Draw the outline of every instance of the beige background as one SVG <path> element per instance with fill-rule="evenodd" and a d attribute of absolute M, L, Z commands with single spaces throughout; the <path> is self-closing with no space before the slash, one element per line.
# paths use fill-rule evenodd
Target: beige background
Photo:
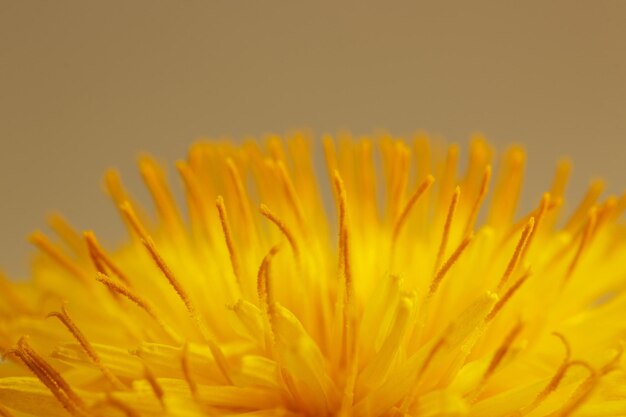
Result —
<path fill-rule="evenodd" d="M 522 141 L 530 152 L 526 196 L 545 187 L 557 156 L 569 155 L 576 161 L 572 197 L 578 197 L 592 175 L 607 177 L 610 191 L 621 192 L 626 182 L 626 0 L 512 2 L 439 1 L 428 4 L 416 1 L 396 2 L 263 0 L 185 1 L 0 1 L 0 265 L 14 275 L 25 275 L 29 249 L 23 238 L 33 229 L 44 227 L 44 216 L 52 210 L 63 212 L 78 228 L 93 228 L 110 243 L 123 235 L 112 207 L 102 193 L 100 185 L 102 170 L 112 165 L 120 168 L 130 187 L 145 198 L 133 165 L 136 154 L 144 149 L 169 162 L 183 155 L 188 144 L 199 136 L 240 136 L 309 126 L 319 133 L 346 127 L 362 133 L 382 126 L 400 135 L 421 128 L 459 142 L 478 129 L 498 145 Z"/>

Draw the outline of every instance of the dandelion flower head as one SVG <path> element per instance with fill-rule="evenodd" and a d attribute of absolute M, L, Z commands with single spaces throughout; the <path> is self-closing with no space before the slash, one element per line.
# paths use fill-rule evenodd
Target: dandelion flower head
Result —
<path fill-rule="evenodd" d="M 421 136 L 406 141 L 385 134 L 374 138 L 324 137 L 319 150 L 305 133 L 235 143 L 226 141 L 196 143 L 176 166 L 186 199 L 177 203 L 162 166 L 146 155 L 140 158 L 139 169 L 154 202 L 154 215 L 131 198 L 114 169 L 106 173 L 104 184 L 130 235 L 124 245 L 106 248 L 92 231 L 77 232 L 59 215 L 49 220 L 54 236 L 35 231 L 29 239 L 39 249 L 29 281 L 0 280 L 0 347 L 4 355 L 0 370 L 0 416 L 92 417 L 309 416 L 466 416 L 479 417 L 626 416 L 626 379 L 623 371 L 622 342 L 626 333 L 626 230 L 620 216 L 626 207 L 625 196 L 601 199 L 602 181 L 592 182 L 583 200 L 564 209 L 564 196 L 571 165 L 563 160 L 527 213 L 517 212 L 526 154 L 515 146 L 498 156 L 481 136 L 469 141 L 467 164 L 461 164 L 458 146 L 445 146 Z M 328 169 L 316 171 L 316 154 Z"/>

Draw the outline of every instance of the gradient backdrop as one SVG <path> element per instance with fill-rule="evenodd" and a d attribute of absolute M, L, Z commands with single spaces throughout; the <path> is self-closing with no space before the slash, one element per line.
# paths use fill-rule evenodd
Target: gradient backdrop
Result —
<path fill-rule="evenodd" d="M 360 134 L 383 127 L 398 135 L 410 134 L 419 128 L 462 144 L 475 131 L 483 131 L 494 144 L 524 143 L 529 152 L 525 196 L 533 202 L 551 179 L 555 159 L 569 154 L 576 163 L 570 197 L 578 199 L 592 176 L 605 176 L 611 192 L 621 192 L 626 184 L 626 4 L 625 0 L 508 2 L 330 1 L 207 0 L 195 1 L 0 1 L 0 267 L 16 276 L 26 274 L 30 249 L 24 237 L 34 229 L 45 227 L 45 216 L 56 209 L 80 229 L 93 228 L 109 245 L 124 237 L 114 209 L 102 192 L 101 177 L 105 168 L 117 165 L 131 190 L 146 198 L 133 163 L 138 152 L 145 150 L 168 162 L 183 156 L 189 143 L 200 137 L 256 135 L 307 126 L 320 134 L 347 127 Z"/>

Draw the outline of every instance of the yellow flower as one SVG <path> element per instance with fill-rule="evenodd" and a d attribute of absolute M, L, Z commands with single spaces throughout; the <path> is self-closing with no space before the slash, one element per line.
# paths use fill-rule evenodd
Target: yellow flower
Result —
<path fill-rule="evenodd" d="M 504 153 L 490 182 L 493 151 L 481 137 L 470 141 L 468 166 L 460 173 L 458 147 L 440 145 L 418 136 L 411 143 L 383 135 L 374 139 L 323 138 L 323 147 L 328 173 L 316 171 L 310 141 L 303 133 L 286 138 L 268 137 L 263 146 L 252 140 L 238 146 L 228 142 L 199 143 L 191 147 L 188 158 L 176 164 L 186 195 L 185 216 L 174 200 L 163 170 L 147 156 L 138 165 L 156 206 L 156 222 L 129 197 L 115 171 L 108 172 L 104 183 L 131 234 L 126 245 L 105 251 L 92 232 L 78 234 L 58 216 L 51 220 L 58 242 L 37 231 L 30 239 L 40 250 L 29 282 L 0 281 L 0 345 L 5 355 L 0 370 L 0 416 L 63 417 L 229 416 L 626 416 L 626 380 L 622 367 L 621 342 L 626 334 L 626 231 L 619 217 L 626 206 L 626 197 L 598 200 L 603 184 L 594 181 L 580 204 L 563 217 L 563 196 L 570 168 L 566 161 L 559 164 L 553 182 L 525 216 L 515 213 L 523 177 L 525 153 L 515 146 Z"/>

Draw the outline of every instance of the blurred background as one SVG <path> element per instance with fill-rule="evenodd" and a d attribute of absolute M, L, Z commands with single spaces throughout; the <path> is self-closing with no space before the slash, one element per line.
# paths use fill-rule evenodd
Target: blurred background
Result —
<path fill-rule="evenodd" d="M 26 276 L 31 249 L 24 239 L 33 229 L 44 228 L 47 213 L 62 212 L 78 229 L 93 229 L 110 245 L 124 237 L 118 217 L 100 186 L 104 169 L 118 166 L 129 189 L 146 199 L 135 165 L 136 155 L 144 150 L 169 163 L 184 156 L 188 145 L 198 138 L 228 136 L 235 138 L 306 127 L 319 134 L 347 128 L 360 135 L 382 127 L 397 135 L 410 135 L 419 129 L 463 145 L 473 132 L 482 132 L 499 148 L 518 142 L 528 149 L 527 180 L 523 196 L 530 201 L 550 183 L 556 159 L 565 155 L 575 160 L 569 198 L 579 198 L 593 176 L 606 177 L 610 192 L 621 193 L 626 185 L 626 0 L 525 2 L 315 1 L 120 1 L 93 2 L 58 0 L 38 2 L 0 0 L 0 267 L 13 276 Z"/>

